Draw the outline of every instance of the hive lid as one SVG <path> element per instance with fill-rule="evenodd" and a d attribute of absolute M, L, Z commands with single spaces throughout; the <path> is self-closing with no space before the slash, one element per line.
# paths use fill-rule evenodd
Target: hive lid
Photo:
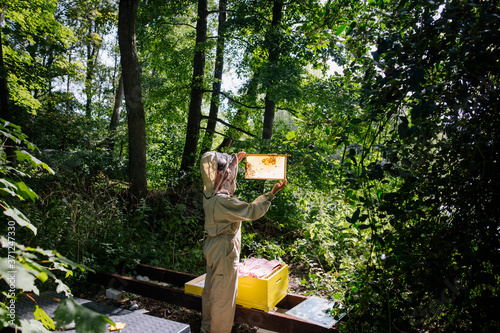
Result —
<path fill-rule="evenodd" d="M 343 308 L 340 303 L 323 299 L 318 297 L 313 296 L 308 298 L 290 310 L 286 312 L 286 314 L 312 323 L 324 327 L 329 328 L 333 326 L 345 316 L 345 312 L 334 316 L 330 313 L 333 308 L 337 307 L 341 309 Z"/>

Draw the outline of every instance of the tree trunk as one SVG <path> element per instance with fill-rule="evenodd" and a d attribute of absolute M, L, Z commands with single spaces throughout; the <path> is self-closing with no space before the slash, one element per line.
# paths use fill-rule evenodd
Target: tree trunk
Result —
<path fill-rule="evenodd" d="M 207 123 L 207 128 L 203 142 L 202 149 L 202 153 L 211 150 L 213 143 L 213 138 L 217 122 L 220 99 L 220 94 L 222 81 L 222 77 L 224 65 L 224 48 L 225 40 L 223 34 L 223 26 L 226 20 L 227 14 L 226 15 L 227 0 L 219 0 L 219 9 L 218 30 L 216 54 L 216 62 L 214 70 L 214 80 L 212 90 L 213 90 L 211 100 L 209 116 L 209 119 Z"/>
<path fill-rule="evenodd" d="M 123 98 L 124 97 L 123 78 L 121 74 L 118 81 L 118 87 L 115 95 L 115 99 L 113 111 L 109 127 L 109 144 L 108 149 L 112 152 L 114 151 L 116 131 L 119 121 L 120 117 Z"/>
<path fill-rule="evenodd" d="M 265 97 L 265 106 L 264 119 L 263 124 L 262 139 L 272 139 L 275 113 L 276 106 L 275 102 L 271 100 L 269 96 L 269 92 L 268 92 Z"/>
<path fill-rule="evenodd" d="M 185 145 L 180 169 L 181 173 L 188 171 L 196 164 L 196 156 L 200 132 L 201 112 L 202 103 L 204 90 L 203 89 L 205 58 L 204 44 L 207 38 L 207 0 L 198 0 L 198 17 L 196 29 L 196 41 L 194 59 L 192 84 L 187 127 Z"/>
<path fill-rule="evenodd" d="M 129 192 L 131 200 L 137 200 L 145 197 L 147 193 L 146 164 L 146 142 L 145 115 L 142 98 L 140 74 L 140 68 L 135 38 L 135 25 L 139 0 L 120 0 L 118 30 L 121 60 L 123 84 L 127 113 L 129 141 L 129 169 L 130 185 Z"/>
<path fill-rule="evenodd" d="M 270 33 L 268 33 L 269 57 L 269 63 L 273 63 L 279 61 L 279 50 L 277 37 L 277 33 L 282 20 L 283 0 L 274 0 L 273 9 L 273 14 L 271 26 Z M 262 139 L 271 139 L 273 134 L 274 118 L 275 117 L 276 101 L 274 101 L 272 96 L 268 89 L 265 98 L 265 109 L 263 126 Z M 271 81 L 271 85 L 273 84 Z"/>
<path fill-rule="evenodd" d="M 88 28 L 87 60 L 86 74 L 85 83 L 86 103 L 85 107 L 86 113 L 86 117 L 90 119 L 92 115 L 91 105 L 93 92 L 92 85 L 95 60 L 96 47 L 92 48 L 92 21 L 91 21 Z"/>
<path fill-rule="evenodd" d="M 70 71 L 68 70 L 66 86 L 66 111 L 69 116 L 70 112 L 71 109 L 70 106 L 71 105 L 70 102 L 71 101 L 70 96 L 70 84 L 71 82 Z M 70 48 L 68 51 L 68 63 L 71 64 L 72 58 L 72 51 Z"/>

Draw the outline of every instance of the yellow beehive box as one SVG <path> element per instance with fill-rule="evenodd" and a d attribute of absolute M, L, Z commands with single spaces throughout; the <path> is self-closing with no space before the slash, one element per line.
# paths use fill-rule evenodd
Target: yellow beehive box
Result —
<path fill-rule="evenodd" d="M 187 293 L 200 296 L 202 295 L 202 291 L 204 287 L 204 285 L 206 274 L 202 274 L 204 275 L 199 276 L 194 279 L 190 281 L 185 283 L 184 289 L 185 293 Z"/>
<path fill-rule="evenodd" d="M 286 296 L 288 289 L 288 267 L 286 264 L 282 264 L 281 268 L 269 277 L 264 279 L 260 279 L 246 276 L 244 277 L 238 278 L 238 292 L 236 302 L 239 305 L 249 308 L 253 308 L 267 312 L 276 306 L 276 304 Z M 206 274 L 205 274 L 190 281 L 185 284 L 185 292 L 188 293 L 201 296 L 204 284 Z"/>

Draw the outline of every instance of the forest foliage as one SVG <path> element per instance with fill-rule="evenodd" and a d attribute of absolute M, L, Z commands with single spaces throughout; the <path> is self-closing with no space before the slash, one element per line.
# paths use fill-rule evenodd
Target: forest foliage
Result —
<path fill-rule="evenodd" d="M 312 0 L 295 1 L 269 0 L 206 1 L 184 0 L 136 2 L 135 44 L 140 67 L 140 85 L 125 88 L 125 95 L 140 92 L 144 112 L 147 194 L 138 201 L 131 199 L 131 147 L 141 142 L 130 131 L 126 105 L 122 103 L 120 42 L 118 36 L 119 2 L 111 1 L 2 0 L 0 81 L 1 115 L 0 195 L 3 212 L 0 270 L 3 296 L 0 308 L 0 322 L 49 329 L 72 320 L 71 304 L 63 304 L 55 323 L 44 314 L 39 322 L 11 322 L 9 304 L 26 293 L 52 289 L 69 294 L 91 289 L 84 276 L 91 269 L 126 272 L 138 262 L 196 274 L 204 273 L 202 187 L 196 160 L 207 148 L 233 153 L 288 153 L 288 183 L 263 219 L 244 223 L 242 255 L 284 260 L 308 293 L 341 301 L 349 315 L 338 327 L 348 332 L 437 331 L 491 332 L 498 329 L 500 274 L 500 194 L 500 93 L 500 6 L 498 1 Z M 273 185 L 270 181 L 239 180 L 237 196 L 249 202 Z M 20 283 L 12 289 L 8 272 L 11 263 L 24 273 Z M 106 318 L 96 317 L 97 331 L 106 325 Z M 81 332 L 91 330 L 82 323 Z"/>

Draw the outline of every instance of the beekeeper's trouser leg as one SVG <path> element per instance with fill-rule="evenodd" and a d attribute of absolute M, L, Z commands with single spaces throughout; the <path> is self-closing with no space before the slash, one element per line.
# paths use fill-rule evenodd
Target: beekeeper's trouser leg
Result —
<path fill-rule="evenodd" d="M 237 291 L 237 271 L 239 260 L 241 244 L 241 233 L 235 235 L 222 235 L 215 237 L 207 237 L 205 244 L 204 253 L 207 263 L 207 273 L 204 287 L 202 295 L 202 332 L 219 333 L 230 333 L 233 326 Z"/>

